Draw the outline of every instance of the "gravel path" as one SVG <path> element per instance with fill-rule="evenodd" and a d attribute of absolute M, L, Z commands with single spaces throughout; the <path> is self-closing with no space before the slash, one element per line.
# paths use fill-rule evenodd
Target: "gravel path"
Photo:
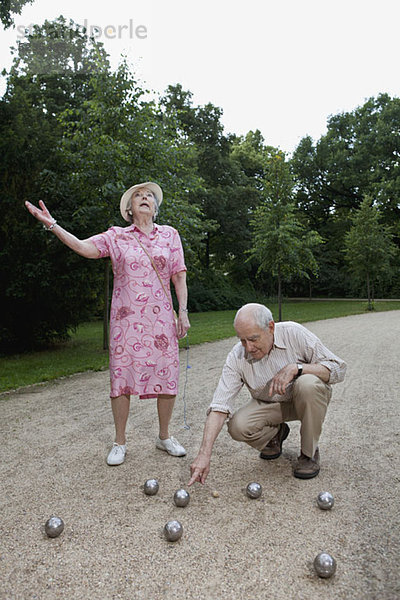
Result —
<path fill-rule="evenodd" d="M 188 482 L 190 461 L 195 457 L 201 440 L 206 408 L 217 383 L 225 357 L 235 339 L 193 347 L 190 351 L 187 392 L 187 419 L 191 429 L 183 428 L 183 404 L 180 396 L 173 416 L 172 431 L 188 450 L 188 457 L 173 458 L 154 448 L 157 425 L 155 401 L 133 401 L 128 429 L 128 457 L 122 466 L 109 468 L 104 461 L 114 434 L 108 396 L 108 372 L 86 373 L 0 395 L 1 451 L 0 599 L 16 599 L 120 599 L 167 600 L 171 599 L 366 600 L 394 600 L 400 598 L 399 566 L 399 450 L 400 310 L 314 322 L 306 325 L 349 364 L 345 382 L 335 386 L 321 440 L 321 474 L 306 482 L 292 477 L 292 464 L 299 450 L 299 427 L 293 424 L 281 458 L 270 462 L 262 461 L 255 450 L 231 440 L 224 428 L 216 443 L 210 475 L 205 486 L 195 485 L 187 508 L 176 508 L 172 500 L 174 491 Z M 318 579 L 312 568 L 313 558 L 324 549 L 337 558 L 337 573 L 332 579 Z M 165 522 L 176 517 L 183 523 L 184 535 L 178 543 L 167 543 L 161 534 Z M 51 539 L 44 534 L 44 522 L 54 513 L 65 520 L 65 529 L 59 538 Z M 332 511 L 321 511 L 314 502 L 319 491 L 328 489 L 336 498 Z M 261 482 L 264 492 L 260 500 L 249 500 L 243 490 L 251 480 Z M 149 477 L 159 478 L 160 490 L 156 497 L 144 496 L 141 485 Z M 181 388 L 185 374 L 186 353 L 182 351 Z M 239 401 L 247 400 L 244 391 Z"/>

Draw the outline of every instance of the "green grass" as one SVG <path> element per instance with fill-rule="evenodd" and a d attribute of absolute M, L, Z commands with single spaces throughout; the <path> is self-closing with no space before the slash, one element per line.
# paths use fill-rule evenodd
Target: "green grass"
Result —
<path fill-rule="evenodd" d="M 102 322 L 91 322 L 80 325 L 69 341 L 58 345 L 48 350 L 4 357 L 0 358 L 0 392 L 36 383 L 52 380 L 59 377 L 89 370 L 99 371 L 108 367 L 108 351 L 102 350 Z"/>
<path fill-rule="evenodd" d="M 45 351 L 2 357 L 0 365 L 0 393 L 23 386 L 55 379 L 59 377 L 89 370 L 98 371 L 108 367 L 108 352 L 102 349 L 102 322 L 91 322 L 80 325 L 69 341 Z M 318 320 L 365 313 L 367 307 L 365 301 L 334 300 L 336 301 L 288 301 L 283 305 L 282 314 L 283 320 L 293 320 L 301 323 Z M 235 311 L 217 311 L 204 313 L 194 313 L 190 315 L 191 325 L 189 336 L 190 345 L 219 340 L 236 335 L 232 325 Z M 375 301 L 375 311 L 400 310 L 400 301 Z M 278 312 L 277 304 L 268 304 L 276 320 Z M 180 341 L 181 348 L 186 347 L 187 339 Z"/>
<path fill-rule="evenodd" d="M 282 320 L 292 320 L 301 323 L 359 314 L 367 312 L 367 303 L 363 301 L 341 300 L 328 301 L 323 300 L 319 301 L 287 301 L 282 307 Z M 191 327 L 189 334 L 190 345 L 214 341 L 236 335 L 232 325 L 236 310 L 202 313 L 194 313 L 190 315 Z M 375 301 L 375 312 L 393 310 L 400 310 L 400 301 Z M 268 303 L 276 321 L 278 318 L 278 303 Z M 180 341 L 181 348 L 186 345 L 186 340 Z"/>

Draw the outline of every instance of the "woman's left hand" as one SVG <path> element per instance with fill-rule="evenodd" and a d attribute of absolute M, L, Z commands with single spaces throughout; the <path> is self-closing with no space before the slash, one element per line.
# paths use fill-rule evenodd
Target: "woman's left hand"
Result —
<path fill-rule="evenodd" d="M 178 317 L 177 328 L 177 335 L 178 339 L 185 337 L 186 334 L 190 327 L 190 321 L 189 323 L 188 313 L 183 311 L 179 311 Z"/>

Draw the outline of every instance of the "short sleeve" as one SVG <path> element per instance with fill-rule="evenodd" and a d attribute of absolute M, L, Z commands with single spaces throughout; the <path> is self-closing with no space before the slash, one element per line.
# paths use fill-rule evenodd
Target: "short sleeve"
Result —
<path fill-rule="evenodd" d="M 111 238 L 110 240 L 111 233 L 111 229 L 109 231 L 92 236 L 86 240 L 93 243 L 96 247 L 99 250 L 100 254 L 97 258 L 102 258 L 110 256 Z"/>
<path fill-rule="evenodd" d="M 180 237 L 178 232 L 175 229 L 174 231 L 171 248 L 171 255 L 170 276 L 174 275 L 179 272 L 188 270 L 185 265 L 183 249 Z"/>

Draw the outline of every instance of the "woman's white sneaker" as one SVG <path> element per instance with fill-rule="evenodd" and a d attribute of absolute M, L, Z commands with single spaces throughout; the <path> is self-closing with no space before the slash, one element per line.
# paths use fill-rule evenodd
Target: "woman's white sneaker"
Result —
<path fill-rule="evenodd" d="M 107 464 L 111 466 L 119 465 L 123 463 L 125 459 L 126 451 L 126 445 L 120 445 L 114 442 L 111 450 L 107 458 Z"/>
<path fill-rule="evenodd" d="M 162 440 L 158 437 L 156 441 L 156 446 L 158 449 L 163 450 L 173 456 L 178 456 L 178 457 L 186 455 L 186 450 L 172 435 L 169 439 Z"/>

